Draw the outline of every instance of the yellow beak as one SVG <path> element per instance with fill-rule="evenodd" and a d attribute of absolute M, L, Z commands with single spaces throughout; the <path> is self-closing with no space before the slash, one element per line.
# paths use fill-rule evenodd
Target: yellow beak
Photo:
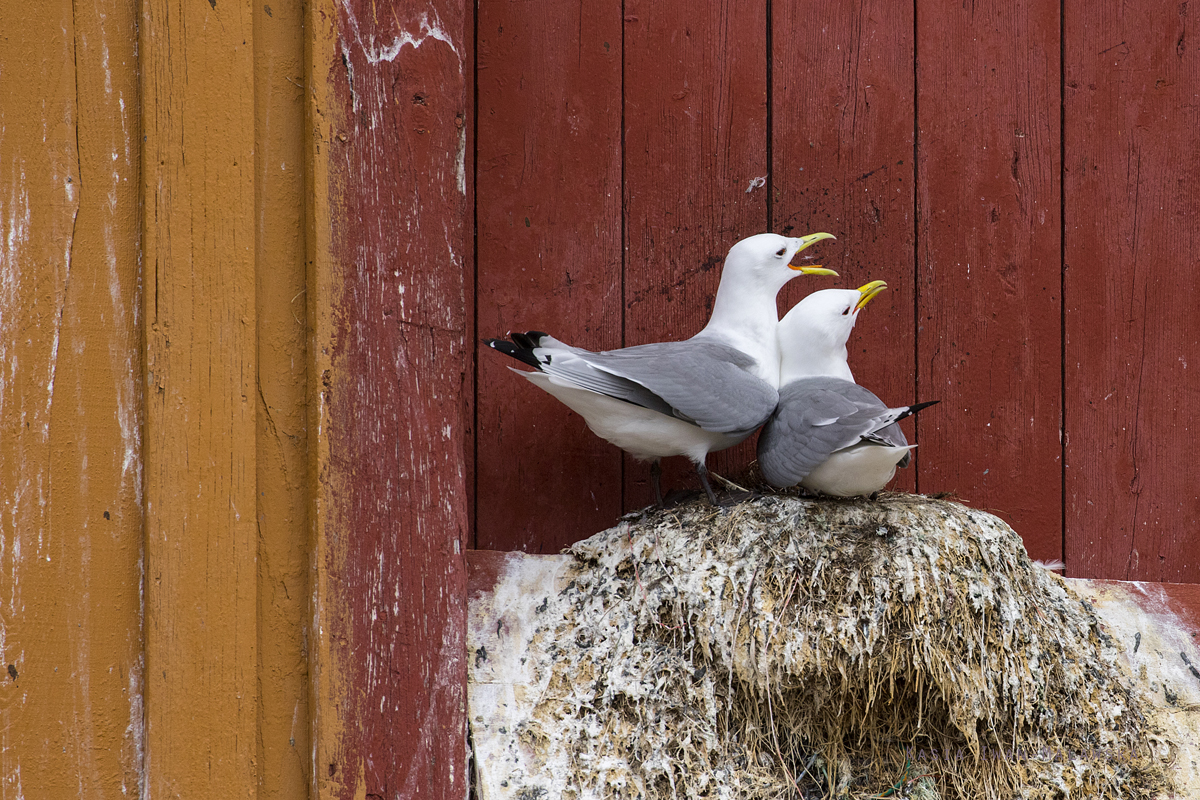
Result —
<path fill-rule="evenodd" d="M 860 298 L 854 307 L 856 311 L 861 309 L 866 306 L 868 302 L 885 289 L 887 288 L 887 283 L 881 280 L 876 280 L 857 288 L 860 294 Z"/>
<path fill-rule="evenodd" d="M 806 275 L 829 275 L 836 276 L 839 274 L 834 271 L 826 269 L 818 265 L 797 265 L 789 264 L 789 268 Z M 819 232 L 800 237 L 801 245 L 792 258 L 816 242 L 827 239 L 835 239 L 834 235 L 824 232 Z"/>

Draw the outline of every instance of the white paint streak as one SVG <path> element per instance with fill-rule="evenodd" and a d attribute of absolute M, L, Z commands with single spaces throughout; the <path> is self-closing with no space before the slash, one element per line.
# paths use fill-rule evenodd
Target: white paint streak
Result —
<path fill-rule="evenodd" d="M 350 24 L 354 39 L 371 65 L 375 65 L 384 61 L 393 62 L 406 44 L 416 49 L 422 46 L 428 39 L 444 42 L 456 55 L 460 52 L 435 11 L 433 11 L 431 20 L 429 12 L 422 12 L 416 20 L 417 32 L 405 30 L 388 45 L 382 46 L 375 41 L 373 34 L 368 41 L 363 41 L 358 22 L 349 3 L 343 3 L 343 9 Z M 461 73 L 461 58 L 458 66 Z"/>
<path fill-rule="evenodd" d="M 19 409 L 20 429 L 25 427 L 26 413 L 19 390 L 17 349 L 22 339 L 20 329 L 21 303 L 21 256 L 29 245 L 32 216 L 24 164 L 14 157 L 7 180 L 10 189 L 7 201 L 0 199 L 0 227 L 4 234 L 4 249 L 0 256 L 0 363 L 8 367 L 0 375 L 0 419 L 16 415 Z M 26 518 L 25 496 L 29 486 L 29 471 L 17 468 L 14 472 L 15 484 L 8 489 L 12 493 L 4 499 L 0 512 L 6 519 L 0 518 L 0 567 L 6 574 L 0 584 L 7 584 L 7 607 L 0 616 L 0 650 L 8 663 L 19 664 L 20 654 L 8 654 L 4 647 L 4 619 L 18 616 L 21 609 L 20 597 L 22 569 L 21 531 L 36 527 L 40 532 L 40 526 Z"/>
<path fill-rule="evenodd" d="M 456 156 L 457 187 L 461 195 L 465 196 L 466 182 L 465 162 L 466 142 L 465 124 L 459 131 L 459 144 Z"/>
<path fill-rule="evenodd" d="M 15 766 L 12 780 L 15 784 L 16 790 L 15 800 L 25 800 L 25 798 L 21 781 L 21 775 L 20 762 L 18 761 Z"/>
<path fill-rule="evenodd" d="M 104 81 L 106 95 L 111 96 L 112 92 L 112 75 L 109 63 L 109 50 L 106 42 L 102 37 L 101 48 L 101 58 L 102 68 L 104 72 L 105 82 Z M 103 27 L 101 30 L 103 35 Z"/>
<path fill-rule="evenodd" d="M 132 482 L 139 504 L 141 500 L 140 425 L 137 383 L 139 366 L 136 362 L 136 342 L 124 339 L 121 333 L 135 331 L 140 313 L 132 291 L 127 291 L 123 284 L 118 254 L 116 225 L 120 185 L 124 180 L 122 173 L 131 169 L 130 154 L 131 147 L 127 121 L 124 112 L 124 99 L 118 96 L 121 113 L 122 135 L 125 160 L 111 172 L 107 194 L 108 213 L 103 216 L 103 236 L 111 319 L 117 335 L 109 338 L 109 354 L 112 371 L 116 384 L 116 419 L 120 429 L 123 450 L 121 478 L 125 486 Z M 129 269 L 131 282 L 136 282 L 136 278 Z M 119 153 L 113 152 L 114 161 Z"/>
<path fill-rule="evenodd" d="M 138 559 L 138 630 L 128 633 L 137 643 L 137 656 L 130 666 L 128 695 L 130 704 L 130 720 L 126 730 L 126 740 L 131 743 L 134 751 L 134 763 L 141 766 L 137 773 L 138 784 L 136 788 L 138 796 L 142 800 L 149 800 L 149 787 L 146 777 L 149 773 L 149 756 L 145 751 L 144 680 L 144 651 L 141 647 L 140 632 L 145 630 L 145 551 L 142 547 Z M 123 781 L 122 792 L 127 794 L 127 788 Z"/>

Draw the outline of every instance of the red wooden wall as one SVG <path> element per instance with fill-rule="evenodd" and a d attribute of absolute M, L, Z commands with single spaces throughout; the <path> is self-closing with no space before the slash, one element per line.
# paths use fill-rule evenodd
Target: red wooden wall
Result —
<path fill-rule="evenodd" d="M 704 324 L 726 248 L 757 231 L 835 233 L 818 254 L 842 279 L 796 279 L 780 296 L 784 309 L 812 289 L 886 279 L 891 289 L 861 317 L 851 351 L 856 377 L 887 400 L 942 399 L 917 424 L 918 458 L 896 485 L 927 493 L 948 491 L 1011 522 L 1036 558 L 1064 558 L 1071 576 L 1200 582 L 1200 493 L 1190 461 L 1190 430 L 1200 419 L 1196 219 L 1199 182 L 1200 39 L 1186 4 L 1093 2 L 1033 3 L 837 2 L 515 2 L 480 0 L 477 16 L 475 162 L 475 326 L 480 337 L 538 328 L 585 347 L 601 349 L 690 336 Z M 474 529 L 476 547 L 550 552 L 613 523 L 619 513 L 649 502 L 648 470 L 590 434 L 578 417 L 506 370 L 505 358 L 475 347 Z M 734 475 L 753 457 L 750 443 L 710 459 L 710 469 Z M 668 468 L 667 485 L 692 482 L 687 463 Z"/>

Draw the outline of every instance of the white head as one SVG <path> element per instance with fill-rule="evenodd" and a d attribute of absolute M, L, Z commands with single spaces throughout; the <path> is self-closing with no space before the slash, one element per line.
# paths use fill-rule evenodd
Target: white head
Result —
<path fill-rule="evenodd" d="M 884 281 L 873 281 L 857 289 L 851 290 L 830 289 L 814 292 L 800 301 L 780 320 L 777 331 L 781 357 L 780 385 L 802 377 L 827 376 L 853 380 L 847 361 L 847 342 L 859 313 L 869 301 L 886 288 Z"/>
<path fill-rule="evenodd" d="M 727 254 L 708 327 L 709 331 L 760 329 L 773 338 L 773 330 L 778 318 L 774 300 L 779 291 L 791 278 L 804 274 L 836 275 L 837 273 L 815 265 L 791 265 L 797 254 L 816 242 L 835 238 L 829 233 L 817 233 L 795 238 L 765 233 L 745 238 L 733 245 Z"/>
<path fill-rule="evenodd" d="M 724 262 L 721 281 L 722 287 L 728 282 L 761 287 L 775 295 L 791 278 L 804 274 L 836 275 L 836 273 L 816 265 L 796 265 L 790 264 L 796 255 L 818 241 L 835 238 L 831 234 L 822 232 L 800 237 L 786 237 L 770 233 L 759 234 L 740 240 L 731 247 Z"/>
<path fill-rule="evenodd" d="M 827 233 L 817 233 L 802 237 L 793 238 L 770 234 L 758 234 L 737 242 L 727 254 L 708 325 L 696 336 L 719 340 L 740 350 L 756 361 L 755 373 L 772 385 L 778 386 L 779 351 L 776 330 L 778 319 L 775 296 L 788 280 L 802 274 L 837 274 L 817 266 L 794 266 L 790 263 L 797 254 L 817 241 L 835 238 Z"/>

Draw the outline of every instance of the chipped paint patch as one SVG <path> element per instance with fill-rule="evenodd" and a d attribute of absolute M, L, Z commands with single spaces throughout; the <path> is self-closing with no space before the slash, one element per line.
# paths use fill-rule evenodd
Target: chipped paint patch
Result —
<path fill-rule="evenodd" d="M 415 19 L 416 32 L 405 30 L 386 45 L 376 42 L 373 32 L 364 40 L 351 3 L 343 3 L 343 9 L 349 22 L 353 38 L 361 49 L 370 64 L 374 65 L 395 60 L 405 46 L 417 49 L 430 39 L 445 43 L 456 56 L 459 52 L 451 36 L 446 30 L 435 9 L 421 12 Z"/>

